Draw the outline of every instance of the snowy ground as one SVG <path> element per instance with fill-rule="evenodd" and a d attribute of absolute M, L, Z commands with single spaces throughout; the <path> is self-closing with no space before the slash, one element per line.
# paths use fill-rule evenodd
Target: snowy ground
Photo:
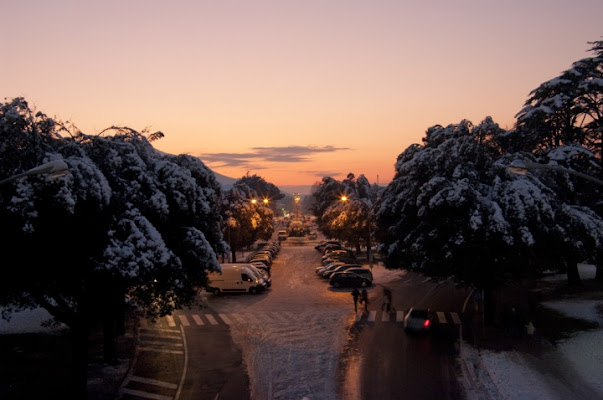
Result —
<path fill-rule="evenodd" d="M 464 346 L 464 361 L 470 370 L 467 378 L 468 382 L 475 378 L 479 383 L 467 382 L 468 399 L 546 400 L 574 398 L 603 399 L 603 316 L 597 312 L 597 305 L 603 304 L 603 299 L 593 300 L 552 301 L 542 304 L 570 316 L 599 323 L 600 328 L 590 331 L 578 333 L 569 339 L 559 343 L 556 348 L 552 348 L 539 357 L 515 351 L 495 352 L 482 350 L 479 354 L 473 347 Z M 581 277 L 586 280 L 594 278 L 594 266 L 580 265 Z M 548 278 L 551 279 L 566 279 L 564 275 Z"/>

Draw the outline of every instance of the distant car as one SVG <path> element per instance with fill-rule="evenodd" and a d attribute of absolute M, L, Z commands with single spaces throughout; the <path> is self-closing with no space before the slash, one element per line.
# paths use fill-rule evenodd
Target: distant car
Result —
<path fill-rule="evenodd" d="M 420 332 L 427 332 L 431 330 L 431 324 L 430 313 L 429 309 L 419 309 L 411 308 L 408 312 L 404 318 L 403 322 L 403 326 L 405 331 Z"/>
<path fill-rule="evenodd" d="M 310 232 L 308 235 L 308 239 L 311 240 L 315 240 L 317 239 L 317 235 L 316 232 Z"/>
<path fill-rule="evenodd" d="M 355 274 L 346 271 L 342 272 L 337 272 L 331 275 L 329 279 L 329 284 L 335 288 L 346 287 L 368 287 L 372 285 L 372 281 L 368 279 Z"/>
<path fill-rule="evenodd" d="M 288 236 L 287 232 L 288 231 L 282 230 L 278 232 L 278 240 L 286 240 Z"/>

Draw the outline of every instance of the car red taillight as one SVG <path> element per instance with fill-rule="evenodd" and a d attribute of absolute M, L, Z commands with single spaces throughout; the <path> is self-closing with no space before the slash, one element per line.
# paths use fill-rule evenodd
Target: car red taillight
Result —
<path fill-rule="evenodd" d="M 430 320 L 425 320 L 423 324 L 424 328 L 428 328 L 430 324 Z"/>

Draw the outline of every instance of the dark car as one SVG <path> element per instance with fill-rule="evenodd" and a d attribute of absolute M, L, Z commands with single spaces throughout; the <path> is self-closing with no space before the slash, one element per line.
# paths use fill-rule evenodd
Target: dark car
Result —
<path fill-rule="evenodd" d="M 431 328 L 430 309 L 421 309 L 411 308 L 408 312 L 404 318 L 403 325 L 405 331 L 420 332 L 428 332 Z"/>
<path fill-rule="evenodd" d="M 345 271 L 343 272 L 337 272 L 331 275 L 329 279 L 329 284 L 335 288 L 346 287 L 367 287 L 372 285 L 372 281 L 370 279 L 360 276 L 356 274 Z"/>
<path fill-rule="evenodd" d="M 369 279 L 372 281 L 373 280 L 373 276 L 371 270 L 366 268 L 362 268 L 361 266 L 355 265 L 354 267 L 347 269 L 347 272 L 351 272 Z"/>

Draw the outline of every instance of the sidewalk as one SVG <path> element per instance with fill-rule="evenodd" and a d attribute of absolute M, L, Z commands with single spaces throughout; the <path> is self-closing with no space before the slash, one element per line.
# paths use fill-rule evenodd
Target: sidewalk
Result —
<path fill-rule="evenodd" d="M 594 282 L 594 267 L 582 266 L 581 275 L 585 284 L 579 288 L 567 287 L 564 276 L 551 277 L 542 281 L 536 289 L 540 294 L 535 337 L 532 341 L 524 335 L 515 337 L 507 334 L 500 328 L 486 328 L 479 342 L 479 347 L 463 344 L 460 362 L 462 370 L 462 381 L 469 400 L 506 399 L 584 399 L 603 398 L 603 284 Z"/>

